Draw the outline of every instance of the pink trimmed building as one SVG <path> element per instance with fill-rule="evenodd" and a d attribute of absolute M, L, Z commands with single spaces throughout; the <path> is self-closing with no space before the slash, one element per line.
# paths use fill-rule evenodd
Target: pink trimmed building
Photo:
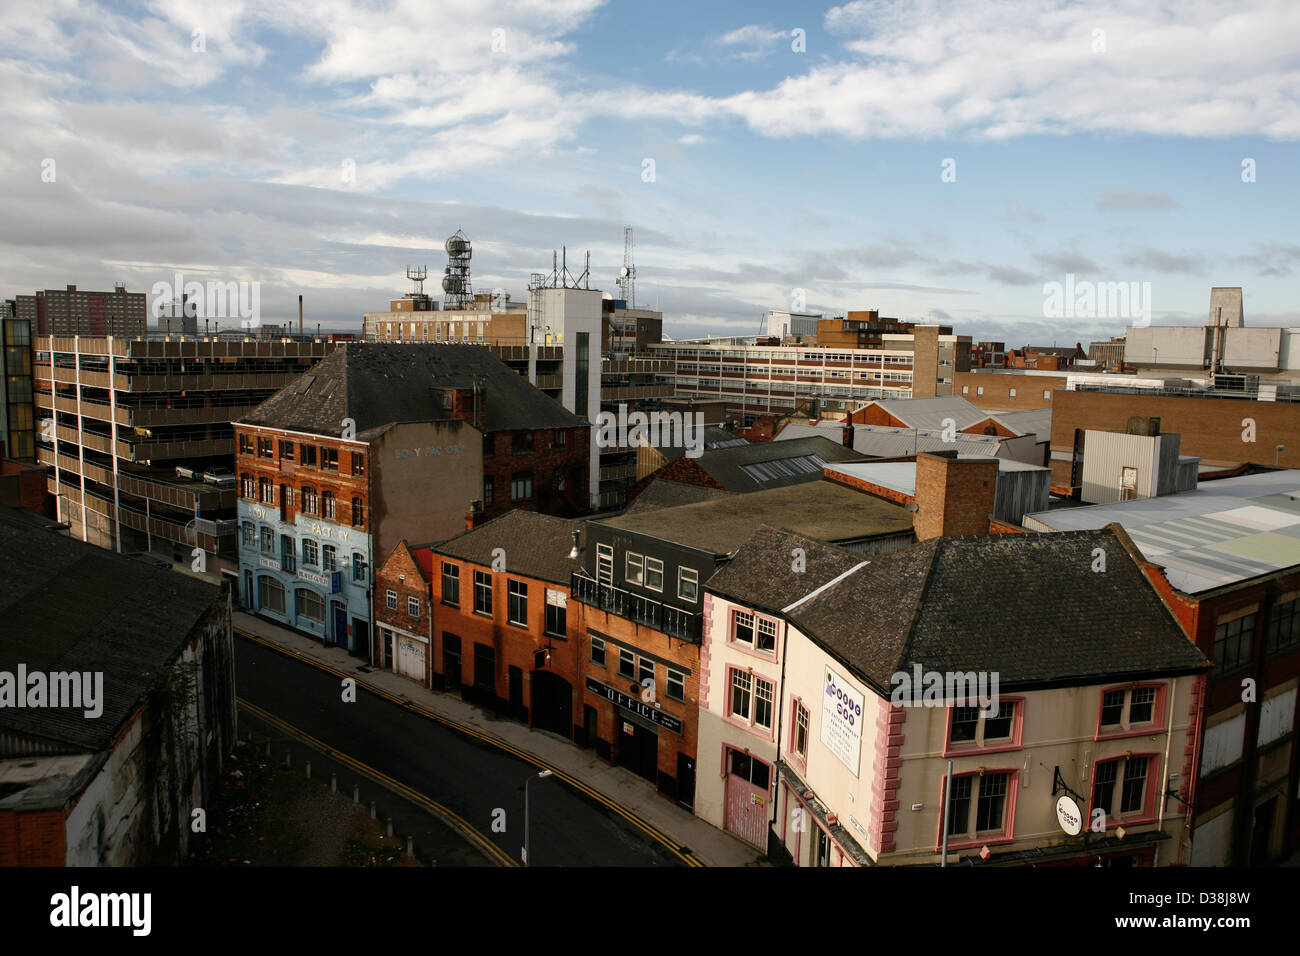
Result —
<path fill-rule="evenodd" d="M 802 866 L 939 865 L 947 829 L 947 865 L 1168 865 L 1188 862 L 1188 804 L 1194 800 L 1185 755 L 1194 746 L 1208 661 L 1190 642 L 1113 529 L 1067 535 L 1008 535 L 937 538 L 908 549 L 869 558 L 765 526 L 705 586 L 696 814 L 749 843 Z M 914 675 L 970 680 L 989 707 L 948 705 L 930 697 L 903 705 L 890 702 L 900 674 Z M 792 574 L 790 554 L 802 548 L 807 568 Z M 989 593 L 1015 594 L 991 615 Z M 1098 547 L 1109 555 L 1105 572 L 1092 570 Z"/>

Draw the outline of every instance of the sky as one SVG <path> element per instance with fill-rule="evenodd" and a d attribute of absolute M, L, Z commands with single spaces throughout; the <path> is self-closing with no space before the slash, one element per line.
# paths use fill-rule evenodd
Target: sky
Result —
<path fill-rule="evenodd" d="M 149 292 L 161 280 L 258 282 L 264 323 L 295 318 L 301 293 L 309 326 L 359 331 L 362 315 L 409 291 L 408 264 L 442 274 L 445 239 L 459 228 L 473 241 L 473 286 L 524 295 L 529 273 L 550 270 L 552 250 L 567 246 L 570 264 L 590 250 L 593 286 L 615 293 L 627 224 L 635 228 L 636 305 L 662 309 L 668 336 L 756 334 L 764 310 L 880 310 L 882 315 L 954 325 L 957 333 L 1019 345 L 1073 344 L 1123 334 L 1127 317 L 1049 317 L 1047 282 L 1148 282 L 1154 324 L 1203 324 L 1212 286 L 1242 286 L 1247 325 L 1299 325 L 1300 3 L 1247 0 L 1235 3 L 867 0 L 839 4 L 593 0 L 423 0 L 97 3 L 45 0 L 0 5 L 0 296 L 67 286 Z"/>

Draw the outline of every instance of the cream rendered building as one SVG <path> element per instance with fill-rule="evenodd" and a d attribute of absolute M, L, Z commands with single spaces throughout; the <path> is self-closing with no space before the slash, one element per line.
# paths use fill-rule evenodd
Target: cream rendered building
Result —
<path fill-rule="evenodd" d="M 1108 529 L 1069 538 L 1008 535 L 936 539 L 870 560 L 775 529 L 763 527 L 709 583 L 702 663 L 707 660 L 708 700 L 702 692 L 696 813 L 757 846 L 756 832 L 784 847 L 797 865 L 938 865 L 941 859 L 947 764 L 954 764 L 947 865 L 1165 865 L 1189 862 L 1186 804 L 1194 800 L 1196 738 L 1206 663 L 1152 590 L 1118 536 Z M 890 704 L 896 673 L 917 674 L 959 673 L 978 679 L 988 708 Z M 730 631 L 738 614 L 769 614 L 777 630 L 773 660 L 756 662 Z M 769 743 L 737 720 L 747 684 L 770 679 L 774 716 Z M 805 552 L 807 569 L 802 575 L 783 573 L 795 548 Z M 1063 795 L 1063 814 L 1079 817 L 1079 835 L 1065 833 L 1056 806 Z M 1093 571 L 1097 547 L 1109 556 L 1105 572 Z M 1003 593 L 1010 596 L 994 614 L 990 602 Z"/>

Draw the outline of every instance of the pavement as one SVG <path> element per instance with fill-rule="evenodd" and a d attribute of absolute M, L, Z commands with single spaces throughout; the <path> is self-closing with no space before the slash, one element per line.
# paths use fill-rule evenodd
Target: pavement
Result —
<path fill-rule="evenodd" d="M 360 687 L 404 701 L 412 707 L 526 757 L 541 768 L 562 772 L 654 827 L 689 850 L 696 859 L 708 866 L 769 866 L 764 857 L 752 847 L 690 813 L 658 793 L 654 786 L 627 770 L 599 759 L 592 750 L 580 749 L 564 737 L 501 718 L 450 693 L 436 692 L 388 671 L 374 669 L 345 650 L 236 609 L 232 617 L 235 629 L 256 637 L 293 656 L 352 676 Z"/>

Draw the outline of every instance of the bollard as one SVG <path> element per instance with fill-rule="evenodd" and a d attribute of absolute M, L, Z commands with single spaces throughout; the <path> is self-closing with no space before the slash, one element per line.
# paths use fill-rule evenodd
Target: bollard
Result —
<path fill-rule="evenodd" d="M 394 836 L 394 830 L 392 818 L 388 818 L 387 823 L 387 837 L 391 840 Z"/>
<path fill-rule="evenodd" d="M 306 779 L 310 780 L 312 775 L 311 768 L 311 764 L 310 760 L 307 760 L 305 766 Z"/>
<path fill-rule="evenodd" d="M 291 767 L 291 756 L 290 752 L 286 751 L 285 757 L 285 761 L 284 765 L 287 769 Z"/>
<path fill-rule="evenodd" d="M 355 784 L 354 787 L 353 801 L 355 806 L 360 804 L 359 784 Z"/>
<path fill-rule="evenodd" d="M 376 805 L 374 801 L 370 801 L 370 816 L 373 821 L 377 819 Z"/>
<path fill-rule="evenodd" d="M 415 855 L 413 843 L 413 837 L 408 836 L 406 847 L 406 854 L 411 857 L 414 858 Z"/>
<path fill-rule="evenodd" d="M 337 793 L 338 788 L 337 785 L 337 776 L 334 772 L 331 775 L 331 793 Z"/>

